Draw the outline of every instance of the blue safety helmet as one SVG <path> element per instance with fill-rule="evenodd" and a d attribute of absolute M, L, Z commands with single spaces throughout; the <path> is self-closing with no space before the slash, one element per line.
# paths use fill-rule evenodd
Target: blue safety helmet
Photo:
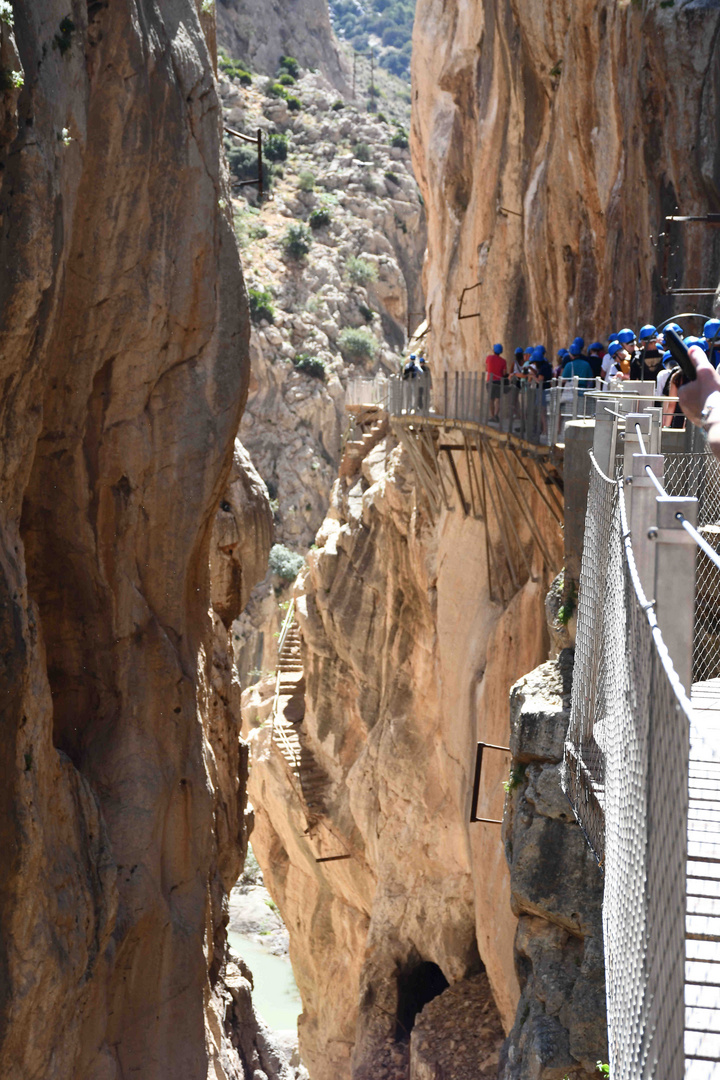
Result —
<path fill-rule="evenodd" d="M 582 347 L 576 339 L 570 345 L 569 349 L 569 353 L 574 357 L 579 357 L 582 351 Z"/>
<path fill-rule="evenodd" d="M 602 342 L 596 341 L 591 343 L 589 347 L 589 352 L 604 350 L 604 346 Z"/>
<path fill-rule="evenodd" d="M 684 343 L 688 348 L 694 345 L 699 347 L 706 352 L 707 344 L 704 339 L 699 337 L 693 336 L 688 336 L 684 338 Z"/>
<path fill-rule="evenodd" d="M 573 340 L 573 344 L 578 344 L 580 348 L 581 351 L 584 345 L 584 339 L 580 336 L 576 336 Z"/>
<path fill-rule="evenodd" d="M 664 328 L 664 330 L 672 330 L 676 333 L 682 338 L 684 338 L 684 330 L 678 323 L 673 322 L 668 324 Z"/>
<path fill-rule="evenodd" d="M 612 358 L 624 347 L 620 341 L 614 341 L 609 344 L 608 348 L 608 352 Z"/>
<path fill-rule="evenodd" d="M 558 350 L 557 356 L 564 359 L 566 357 L 570 355 L 567 349 L 563 348 L 562 348 Z"/>
<path fill-rule="evenodd" d="M 498 355 L 502 354 L 503 348 L 502 344 L 494 344 L 493 347 L 493 352 Z"/>
<path fill-rule="evenodd" d="M 704 326 L 703 331 L 704 336 L 710 341 L 714 341 L 720 334 L 720 319 L 713 318 L 708 320 L 707 320 Z"/>
<path fill-rule="evenodd" d="M 521 347 L 517 347 L 514 352 L 514 353 L 516 357 L 523 356 L 524 354 L 524 349 Z"/>
<path fill-rule="evenodd" d="M 619 341 L 624 345 L 629 344 L 635 340 L 636 336 L 633 330 L 629 328 L 623 328 L 617 335 Z"/>
<path fill-rule="evenodd" d="M 639 330 L 639 339 L 642 341 L 648 340 L 657 336 L 657 328 L 651 324 L 646 324 Z"/>
<path fill-rule="evenodd" d="M 667 369 L 678 366 L 672 355 L 671 351 L 665 351 L 662 355 L 662 362 L 663 366 Z"/>
<path fill-rule="evenodd" d="M 613 333 L 609 335 L 608 340 L 609 344 L 613 342 L 619 341 L 619 337 L 617 333 Z"/>
<path fill-rule="evenodd" d="M 409 360 L 414 361 L 416 360 L 416 354 L 410 354 L 409 359 Z"/>

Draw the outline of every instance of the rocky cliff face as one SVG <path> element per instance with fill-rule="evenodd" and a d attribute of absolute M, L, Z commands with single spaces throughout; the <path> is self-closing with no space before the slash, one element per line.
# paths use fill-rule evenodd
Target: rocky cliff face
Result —
<path fill-rule="evenodd" d="M 434 519 L 424 506 L 408 459 L 390 436 L 364 457 L 359 474 L 336 481 L 329 511 L 299 586 L 298 617 L 302 633 L 305 682 L 304 763 L 294 777 L 263 719 L 268 714 L 262 686 L 245 694 L 245 722 L 252 730 L 249 791 L 256 817 L 253 846 L 290 931 L 290 953 L 304 1004 L 299 1044 L 313 1079 L 425 1076 L 440 1051 L 432 1039 L 454 1008 L 443 1008 L 443 987 L 457 987 L 457 1000 L 489 1016 L 485 1041 L 472 1050 L 474 1066 L 496 1067 L 502 1023 L 511 1028 L 519 992 L 513 961 L 514 918 L 510 905 L 510 883 L 497 826 L 468 822 L 476 738 L 505 746 L 509 737 L 507 691 L 513 680 L 548 655 L 543 607 L 548 577 L 524 522 L 514 521 L 532 569 L 506 603 L 489 597 L 485 551 L 497 569 L 496 590 L 510 585 L 501 568 L 501 540 L 496 522 L 485 523 L 464 515 L 458 504 Z M 487 755 L 479 816 L 496 816 L 502 809 L 509 757 Z M 559 530 L 539 498 L 532 511 L 551 551 L 559 558 Z M 417 1014 L 434 997 L 437 1001 L 421 1036 L 406 1044 Z M 485 969 L 494 996 L 472 989 Z M 458 456 L 458 475 L 467 486 L 466 463 Z"/>
<path fill-rule="evenodd" d="M 657 320 L 693 306 L 693 300 L 661 296 L 662 257 L 650 239 L 665 231 L 665 214 L 702 214 L 720 209 L 720 170 L 717 161 L 720 63 L 717 44 L 719 5 L 699 0 L 627 3 L 475 0 L 472 4 L 418 0 L 413 43 L 413 140 L 415 172 L 428 209 L 429 245 L 426 287 L 434 344 L 451 365 L 461 367 L 481 359 L 487 343 L 504 340 L 515 345 L 540 340 L 557 350 L 577 333 L 603 335 L 620 326 Z M 670 276 L 679 271 L 679 285 L 715 289 L 720 273 L 720 251 L 716 230 L 692 224 L 672 227 Z M 457 322 L 461 289 L 482 282 L 465 300 L 464 313 L 480 312 L 478 319 Z M 712 295 L 695 302 L 708 309 Z"/>
<path fill-rule="evenodd" d="M 281 55 L 289 55 L 297 59 L 303 67 L 319 69 L 339 91 L 347 91 L 348 69 L 331 28 L 327 0 L 273 0 L 270 5 L 259 0 L 217 0 L 216 10 L 219 38 L 231 54 L 247 62 L 253 70 L 271 76 L 275 74 Z"/>
<path fill-rule="evenodd" d="M 149 1080 L 243 1076 L 243 1067 L 211 1002 L 221 991 L 224 960 L 225 895 L 238 875 L 245 841 L 243 765 L 235 720 L 214 688 L 208 557 L 217 505 L 224 491 L 248 378 L 248 312 L 221 163 L 221 116 L 212 63 L 213 20 L 188 0 L 139 9 L 132 3 L 15 4 L 14 33 L 2 12 L 3 95 L 0 104 L 2 238 L 0 450 L 0 651 L 3 736 L 0 745 L 0 1074 L 8 1080 L 29 1076 L 105 1080 L 137 1073 Z M 251 581 L 266 541 L 260 537 L 252 558 L 233 540 L 242 567 L 240 595 Z M 235 595 L 220 615 L 234 615 Z"/>

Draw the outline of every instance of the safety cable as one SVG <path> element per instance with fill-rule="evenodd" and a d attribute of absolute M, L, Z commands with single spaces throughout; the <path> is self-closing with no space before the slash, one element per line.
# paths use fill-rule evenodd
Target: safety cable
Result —
<path fill-rule="evenodd" d="M 685 530 L 692 538 L 695 542 L 714 564 L 720 570 L 720 554 L 711 547 L 698 531 L 685 517 L 682 512 L 678 512 L 675 516 Z"/>

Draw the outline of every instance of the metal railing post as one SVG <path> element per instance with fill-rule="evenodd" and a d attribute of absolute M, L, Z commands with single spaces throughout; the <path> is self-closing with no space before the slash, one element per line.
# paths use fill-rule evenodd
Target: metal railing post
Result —
<path fill-rule="evenodd" d="M 657 526 L 657 489 L 645 471 L 648 466 L 661 483 L 664 475 L 664 455 L 635 453 L 632 459 L 632 488 L 631 510 L 629 515 L 631 538 L 636 565 L 643 589 L 648 599 L 654 596 L 657 545 L 650 540 L 649 531 Z"/>
<path fill-rule="evenodd" d="M 639 427 L 645 446 L 645 450 L 649 452 L 651 428 L 651 417 L 646 413 L 639 413 L 633 412 L 627 414 L 625 418 L 624 463 L 624 477 L 632 477 L 632 466 L 633 456 L 638 453 L 643 453 L 636 427 Z M 628 505 L 628 515 L 630 512 L 630 505 Z"/>
<path fill-rule="evenodd" d="M 688 696 L 691 690 L 695 591 L 696 544 L 694 540 L 685 530 L 676 515 L 680 513 L 693 525 L 697 525 L 698 499 L 666 496 L 657 496 L 657 515 L 655 585 L 656 617 L 675 670 Z"/>
<path fill-rule="evenodd" d="M 600 400 L 595 422 L 593 449 L 593 453 L 598 466 L 604 475 L 610 477 L 614 475 L 614 462 L 616 454 L 617 440 L 617 417 L 607 410 L 613 404 L 611 400 Z"/>

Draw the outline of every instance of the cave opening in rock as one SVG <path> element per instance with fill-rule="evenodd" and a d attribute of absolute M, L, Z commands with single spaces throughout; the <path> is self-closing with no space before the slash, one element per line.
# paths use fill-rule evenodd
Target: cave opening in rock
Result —
<path fill-rule="evenodd" d="M 400 969 L 397 975 L 397 1006 L 395 1040 L 400 1041 L 408 1039 L 416 1018 L 424 1006 L 446 990 L 449 984 L 439 966 L 431 961 L 418 961 Z"/>

